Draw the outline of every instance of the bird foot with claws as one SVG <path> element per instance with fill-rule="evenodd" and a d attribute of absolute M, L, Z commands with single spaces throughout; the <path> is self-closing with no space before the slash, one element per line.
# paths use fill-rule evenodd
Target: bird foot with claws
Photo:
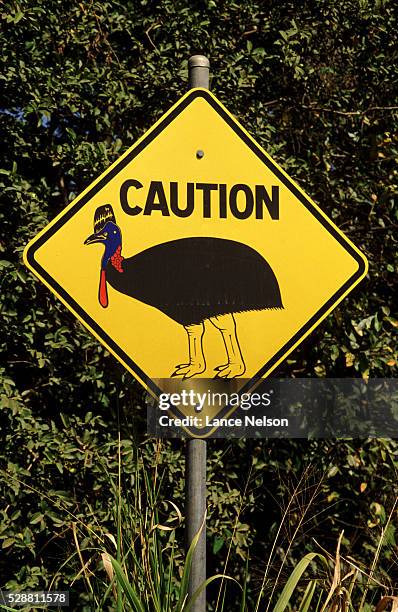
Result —
<path fill-rule="evenodd" d="M 215 378 L 234 378 L 243 375 L 245 372 L 245 365 L 241 361 L 236 363 L 229 363 L 219 366 L 214 369 L 217 372 Z"/>
<path fill-rule="evenodd" d="M 205 364 L 200 362 L 195 363 L 181 364 L 176 366 L 176 368 L 171 377 L 180 377 L 183 379 L 190 378 L 196 375 L 203 373 L 205 370 Z"/>

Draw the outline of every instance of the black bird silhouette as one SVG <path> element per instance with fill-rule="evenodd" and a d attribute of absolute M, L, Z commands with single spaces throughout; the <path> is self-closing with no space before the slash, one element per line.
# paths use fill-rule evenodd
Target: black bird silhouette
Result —
<path fill-rule="evenodd" d="M 85 244 L 104 243 L 105 249 L 101 264 L 99 295 L 100 305 L 108 307 L 107 283 L 117 291 L 156 308 L 185 327 L 188 337 L 188 362 L 177 365 L 172 375 L 188 378 L 205 372 L 206 364 L 202 343 L 205 320 L 209 320 L 220 332 L 226 349 L 227 363 L 214 368 L 219 378 L 232 378 L 243 375 L 246 368 L 238 340 L 234 313 L 255 310 L 283 308 L 278 282 L 270 266 L 260 254 L 249 246 L 232 240 L 206 237 L 193 237 L 174 240 L 151 247 L 129 258 L 121 256 L 122 237 L 111 206 L 105 205 L 97 208 L 94 219 L 94 233 L 86 239 Z"/>

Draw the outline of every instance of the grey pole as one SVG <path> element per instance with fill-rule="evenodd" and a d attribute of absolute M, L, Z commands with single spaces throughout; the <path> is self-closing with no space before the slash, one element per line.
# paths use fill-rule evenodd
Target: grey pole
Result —
<path fill-rule="evenodd" d="M 203 524 L 206 510 L 206 441 L 199 439 L 189 439 L 186 444 L 186 549 L 188 549 L 193 539 Z M 206 579 L 206 526 L 204 525 L 194 553 L 188 589 L 189 598 Z M 189 73 L 189 88 L 201 87 L 209 90 L 209 61 L 205 56 L 195 55 L 190 58 L 188 63 Z M 206 612 L 206 592 L 204 588 L 193 605 L 192 612 Z"/>
<path fill-rule="evenodd" d="M 189 88 L 201 87 L 209 90 L 209 72 L 210 64 L 208 58 L 202 55 L 195 55 L 191 56 L 188 62 L 189 76 Z"/>

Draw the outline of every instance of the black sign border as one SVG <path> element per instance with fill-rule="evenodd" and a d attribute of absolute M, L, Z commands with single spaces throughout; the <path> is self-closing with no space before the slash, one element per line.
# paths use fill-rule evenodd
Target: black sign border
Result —
<path fill-rule="evenodd" d="M 358 269 L 342 286 L 301 328 L 240 390 L 239 394 L 248 392 L 259 379 L 283 357 L 329 309 L 333 307 L 340 298 L 364 273 L 366 269 L 365 261 L 351 245 L 315 207 L 312 203 L 264 153 L 208 91 L 200 89 L 194 89 L 165 117 L 122 159 L 97 183 L 67 211 L 26 250 L 26 259 L 31 267 L 79 316 L 111 349 L 142 381 L 157 397 L 162 391 L 139 367 L 101 328 L 80 306 L 45 270 L 35 259 L 35 253 L 50 238 L 94 196 L 128 164 L 138 155 L 191 103 L 198 98 L 203 98 L 254 153 L 275 175 L 358 263 Z M 195 437 L 206 437 L 209 433 L 206 429 L 190 428 L 190 433 Z M 232 409 L 225 405 L 216 418 L 222 418 Z M 184 414 L 176 408 L 169 410 L 178 418 L 184 418 Z"/>

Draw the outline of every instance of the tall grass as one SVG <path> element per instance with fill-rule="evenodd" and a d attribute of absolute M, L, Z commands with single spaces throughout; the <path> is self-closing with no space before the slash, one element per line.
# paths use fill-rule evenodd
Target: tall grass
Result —
<path fill-rule="evenodd" d="M 106 609 L 121 611 L 130 610 L 137 612 L 188 612 L 203 588 L 215 580 L 232 578 L 220 574 L 208 578 L 190 598 L 188 598 L 188 585 L 193 555 L 200 533 L 196 535 L 185 557 L 182 553 L 175 534 L 182 528 L 183 518 L 181 511 L 172 500 L 163 500 L 160 496 L 163 476 L 159 469 L 157 460 L 154 468 L 147 468 L 141 460 L 138 450 L 136 472 L 134 476 L 134 488 L 132 492 L 123 491 L 120 464 L 114 488 L 115 499 L 115 534 L 106 533 L 101 546 L 97 549 L 102 561 L 102 571 L 89 572 L 77 543 L 78 557 L 82 566 L 79 573 L 86 582 L 88 591 L 92 594 L 94 602 L 93 610 L 100 612 Z M 160 441 L 156 447 L 155 453 L 160 454 Z M 96 582 L 96 590 L 91 586 L 94 578 Z M 115 481 L 114 476 L 108 476 Z"/>
<path fill-rule="evenodd" d="M 309 486 L 311 471 L 309 466 L 292 489 L 268 555 L 259 589 L 256 594 L 250 589 L 251 567 L 248 556 L 241 586 L 233 608 L 231 608 L 231 597 L 227 597 L 227 584 L 232 578 L 227 576 L 229 559 L 232 552 L 232 534 L 222 574 L 210 577 L 201 589 L 214 580 L 221 580 L 215 606 L 215 612 L 283 612 L 287 611 L 308 612 L 370 612 L 386 610 L 398 610 L 398 599 L 389 588 L 376 578 L 376 568 L 385 533 L 396 511 L 398 497 L 394 503 L 386 524 L 382 530 L 372 565 L 368 571 L 351 557 L 344 557 L 341 552 L 343 533 L 339 537 L 334 555 L 314 541 L 314 551 L 304 555 L 285 579 L 290 551 L 300 530 L 311 519 L 311 512 L 317 513 L 316 502 L 323 478 Z M 97 574 L 96 581 L 102 584 L 102 589 L 97 587 L 97 603 L 94 609 L 99 612 L 108 608 L 119 612 L 129 610 L 136 612 L 189 612 L 193 602 L 188 600 L 188 580 L 194 549 L 199 533 L 184 560 L 178 541 L 183 521 L 182 513 L 172 500 L 163 500 L 161 496 L 163 474 L 155 460 L 155 467 L 148 469 L 140 459 L 138 451 L 133 495 L 121 489 L 121 467 L 114 488 L 116 538 L 107 533 L 107 547 L 100 549 L 103 565 L 104 582 Z M 301 511 L 279 565 L 271 580 L 270 569 L 275 566 L 275 553 L 290 510 L 299 501 Z M 239 522 L 244 499 L 250 482 L 250 472 L 243 490 L 242 502 L 233 521 L 233 534 Z M 83 576 L 90 590 L 89 577 L 81 559 Z M 160 456 L 161 442 L 157 442 L 155 453 Z M 375 600 L 375 593 L 384 597 L 379 601 Z M 302 490 L 307 491 L 304 504 Z"/>
<path fill-rule="evenodd" d="M 381 531 L 370 568 L 365 568 L 351 556 L 343 554 L 343 532 L 336 543 L 334 554 L 315 541 L 313 551 L 306 554 L 292 567 L 289 553 L 295 545 L 299 530 L 311 519 L 311 513 L 317 513 L 316 500 L 322 480 L 309 486 L 310 468 L 306 469 L 291 491 L 269 550 L 258 587 L 253 584 L 253 565 L 248 554 L 240 586 L 236 587 L 236 577 L 228 576 L 229 561 L 233 551 L 233 534 L 239 523 L 246 493 L 250 485 L 250 471 L 243 490 L 242 502 L 232 520 L 233 530 L 222 574 L 209 577 L 190 600 L 188 596 L 188 581 L 198 533 L 185 557 L 181 549 L 183 518 L 182 510 L 172 501 L 162 498 L 163 482 L 166 472 L 160 461 L 162 444 L 159 440 L 154 446 L 155 460 L 150 468 L 146 466 L 139 448 L 136 449 L 136 468 L 129 481 L 123 480 L 121 442 L 119 437 L 118 465 L 116 472 L 108 473 L 113 499 L 113 528 L 78 520 L 67 508 L 71 522 L 71 537 L 75 550 L 61 565 L 54 580 L 61 575 L 64 567 L 72 562 L 79 565 L 72 583 L 85 582 L 87 596 L 83 611 L 102 612 L 189 612 L 200 590 L 214 581 L 219 581 L 219 589 L 213 609 L 217 612 L 331 612 L 381 612 L 389 610 L 398 612 L 398 597 L 396 592 L 378 578 L 377 567 L 386 534 L 397 513 L 398 497 L 394 501 L 386 522 Z M 283 546 L 283 554 L 276 557 L 290 512 L 296 505 L 301 509 L 295 525 L 290 531 L 289 542 Z M 231 580 L 235 582 L 233 605 L 227 588 Z M 305 504 L 302 494 L 306 490 Z"/>

